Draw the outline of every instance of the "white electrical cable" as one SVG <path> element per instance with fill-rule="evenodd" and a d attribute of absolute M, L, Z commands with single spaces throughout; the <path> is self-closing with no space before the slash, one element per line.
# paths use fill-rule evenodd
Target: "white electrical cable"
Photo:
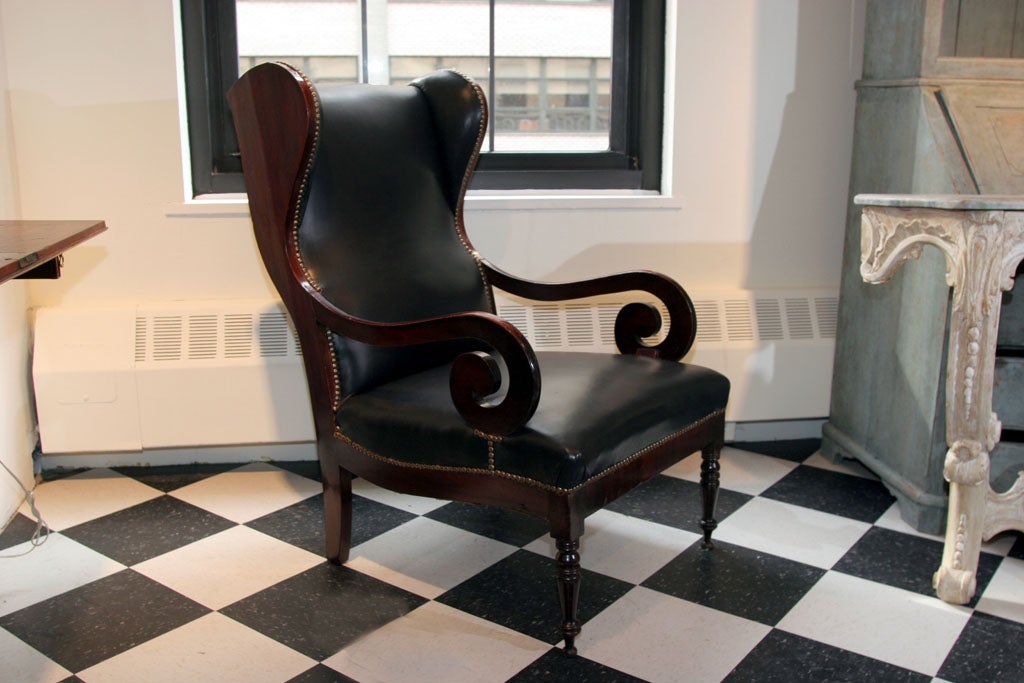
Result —
<path fill-rule="evenodd" d="M 21 488 L 24 494 L 24 499 L 30 510 L 36 522 L 36 528 L 30 540 L 31 546 L 22 553 L 0 555 L 0 559 L 6 559 L 20 557 L 26 555 L 47 541 L 50 533 L 50 529 L 36 506 L 34 492 L 28 489 L 1 459 L 0 464 Z"/>

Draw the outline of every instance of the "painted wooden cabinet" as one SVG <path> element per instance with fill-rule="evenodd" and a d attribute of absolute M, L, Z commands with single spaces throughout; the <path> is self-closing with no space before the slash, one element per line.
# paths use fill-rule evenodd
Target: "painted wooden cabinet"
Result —
<path fill-rule="evenodd" d="M 851 200 L 856 194 L 1024 194 L 1024 58 L 1024 23 L 1013 18 L 1024 17 L 1024 4 L 1015 0 L 868 0 L 863 80 L 858 84 L 856 123 L 830 414 L 823 430 L 822 450 L 828 456 L 856 458 L 879 475 L 898 500 L 903 517 L 918 530 L 939 534 L 945 525 L 947 499 L 942 469 L 946 450 L 944 406 L 950 291 L 945 282 L 946 260 L 935 250 L 924 250 L 919 258 L 901 269 L 885 288 L 871 287 L 860 279 L 861 211 Z M 993 406 L 1005 424 L 1003 439 L 991 455 L 993 488 L 1010 483 L 1024 464 L 1024 444 L 1013 442 L 1024 428 L 1024 384 L 1024 285 L 1020 281 L 1004 298 Z"/>

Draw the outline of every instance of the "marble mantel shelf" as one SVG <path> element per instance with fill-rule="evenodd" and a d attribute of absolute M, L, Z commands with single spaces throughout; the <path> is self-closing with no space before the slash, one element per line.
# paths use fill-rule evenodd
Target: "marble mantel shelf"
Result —
<path fill-rule="evenodd" d="M 855 203 L 862 206 L 861 277 L 870 284 L 887 282 L 906 260 L 917 257 L 926 244 L 942 250 L 947 262 L 946 283 L 953 288 L 950 316 L 946 381 L 946 439 L 948 447 L 942 472 L 949 484 L 949 503 L 943 559 L 934 577 L 935 592 L 945 601 L 962 604 L 968 602 L 975 592 L 980 543 L 1009 528 L 1024 531 L 1024 472 L 1007 492 L 995 493 L 989 485 L 989 455 L 1000 438 L 1001 425 L 992 407 L 997 334 L 1003 291 L 1012 288 L 1014 274 L 1024 255 L 1024 196 L 987 195 L 857 195 Z"/>

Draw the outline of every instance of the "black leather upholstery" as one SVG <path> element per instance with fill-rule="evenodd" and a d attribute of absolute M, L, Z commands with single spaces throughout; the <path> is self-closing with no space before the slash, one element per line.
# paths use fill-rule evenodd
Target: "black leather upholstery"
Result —
<path fill-rule="evenodd" d="M 376 322 L 400 322 L 471 310 L 492 310 L 477 262 L 455 229 L 456 198 L 473 151 L 464 149 L 462 130 L 447 130 L 480 124 L 482 106 L 469 83 L 450 72 L 441 72 L 436 79 L 421 79 L 419 85 L 369 89 L 363 86 L 319 86 L 321 120 L 319 141 L 311 171 L 309 189 L 299 230 L 299 247 L 304 266 L 329 300 L 348 314 Z M 402 348 L 373 347 L 335 336 L 343 394 L 353 393 L 451 359 L 464 345 L 452 344 Z M 460 81 L 464 93 L 456 100 L 467 106 L 468 112 L 450 111 L 432 102 L 425 92 L 453 90 L 452 76 Z"/>
<path fill-rule="evenodd" d="M 341 434 L 379 457 L 422 466 L 491 470 L 531 480 L 539 485 L 571 490 L 643 449 L 695 424 L 711 413 L 725 409 L 730 384 L 724 376 L 702 367 L 671 363 L 641 357 L 583 353 L 541 353 L 537 354 L 545 387 L 536 413 L 522 430 L 501 439 L 490 439 L 467 426 L 452 405 L 447 386 L 447 366 L 432 369 L 348 398 L 336 417 Z"/>

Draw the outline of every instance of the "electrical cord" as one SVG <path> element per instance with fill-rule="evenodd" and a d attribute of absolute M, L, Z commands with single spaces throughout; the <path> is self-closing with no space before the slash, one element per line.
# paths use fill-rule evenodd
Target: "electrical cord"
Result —
<path fill-rule="evenodd" d="M 19 557 L 26 555 L 31 552 L 36 548 L 44 544 L 49 537 L 50 529 L 48 525 L 43 518 L 36 505 L 35 500 L 34 491 L 28 489 L 7 465 L 0 459 L 0 464 L 14 480 L 22 490 L 24 499 L 30 510 L 36 522 L 36 527 L 30 540 L 30 547 L 23 552 L 12 554 L 4 554 L 0 555 L 0 559 L 7 559 Z"/>

